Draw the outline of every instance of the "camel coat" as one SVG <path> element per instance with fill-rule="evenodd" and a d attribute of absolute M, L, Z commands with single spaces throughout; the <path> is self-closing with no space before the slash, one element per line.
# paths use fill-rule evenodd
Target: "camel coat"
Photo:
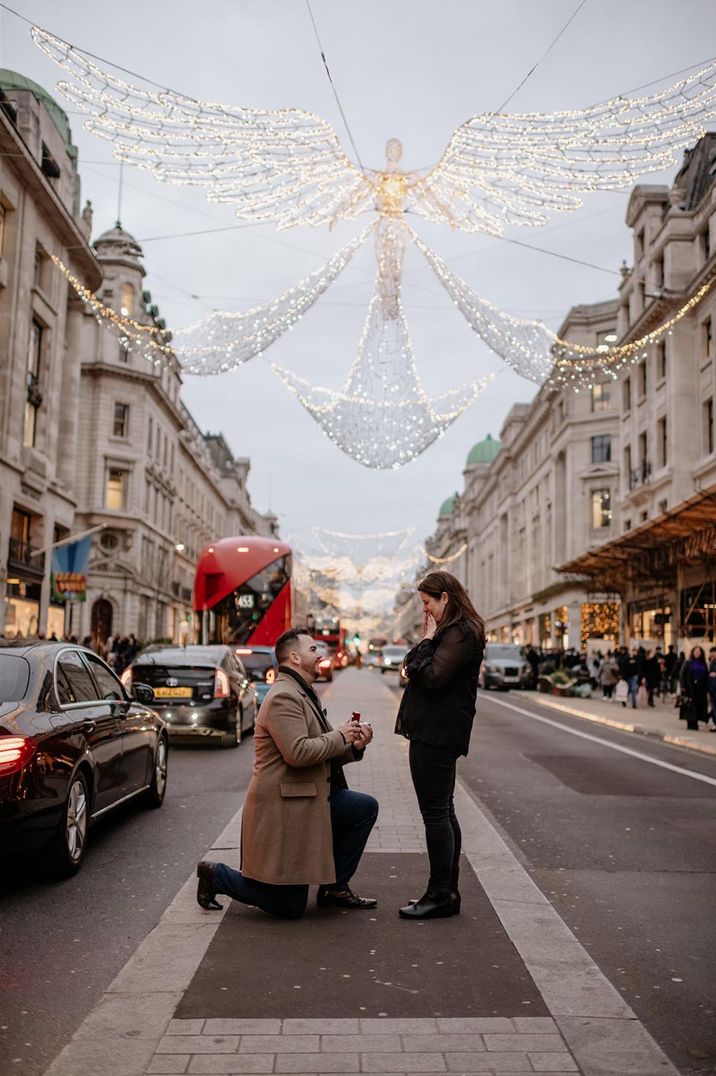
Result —
<path fill-rule="evenodd" d="M 308 695 L 292 677 L 280 673 L 260 708 L 255 725 L 253 773 L 243 809 L 241 870 L 246 877 L 270 884 L 328 884 L 335 881 L 330 805 L 331 774 L 330 760 L 336 758 L 346 762 L 359 760 L 361 755 L 346 744 L 340 731 L 332 729 L 324 716 L 323 723 L 330 731 L 325 732 L 318 714 Z"/>

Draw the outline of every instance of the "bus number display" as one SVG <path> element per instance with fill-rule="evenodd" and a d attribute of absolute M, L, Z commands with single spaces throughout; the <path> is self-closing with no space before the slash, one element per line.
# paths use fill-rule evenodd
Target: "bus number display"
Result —
<path fill-rule="evenodd" d="M 255 605 L 255 598 L 253 594 L 239 594 L 237 597 L 237 607 L 244 609 L 253 609 Z"/>

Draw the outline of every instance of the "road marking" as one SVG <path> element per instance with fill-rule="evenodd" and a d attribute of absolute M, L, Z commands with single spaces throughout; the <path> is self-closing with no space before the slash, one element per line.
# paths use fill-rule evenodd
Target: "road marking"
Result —
<path fill-rule="evenodd" d="M 657 766 L 716 787 L 716 779 L 707 775 L 691 771 L 677 765 L 669 763 L 628 747 L 612 743 L 604 739 L 578 729 L 574 729 L 555 720 L 545 717 L 513 704 L 491 697 L 489 701 L 566 732 Z"/>

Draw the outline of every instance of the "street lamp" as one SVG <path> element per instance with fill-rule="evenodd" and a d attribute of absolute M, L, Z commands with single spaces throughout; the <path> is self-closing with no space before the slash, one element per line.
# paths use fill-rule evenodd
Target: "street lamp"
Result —
<path fill-rule="evenodd" d="M 179 542 L 175 544 L 175 549 L 178 553 L 182 553 L 184 552 L 186 547 L 184 543 Z"/>

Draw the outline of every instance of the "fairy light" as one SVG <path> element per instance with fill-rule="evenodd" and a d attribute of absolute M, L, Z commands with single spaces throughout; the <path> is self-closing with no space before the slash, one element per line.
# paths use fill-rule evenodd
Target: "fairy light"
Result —
<path fill-rule="evenodd" d="M 207 187 L 209 201 L 233 204 L 242 220 L 275 221 L 280 229 L 300 225 L 329 225 L 373 207 L 383 216 L 398 217 L 408 208 L 431 220 L 464 230 L 500 235 L 508 225 L 542 225 L 550 211 L 573 211 L 581 206 L 581 193 L 622 189 L 646 172 L 666 169 L 674 160 L 675 151 L 702 134 L 716 104 L 716 62 L 651 96 L 617 97 L 585 108 L 547 113 L 481 113 L 456 128 L 439 163 L 426 174 L 399 171 L 402 147 L 397 139 L 390 139 L 384 171 L 361 171 L 347 157 L 332 126 L 314 113 L 292 108 L 273 110 L 232 106 L 191 98 L 168 89 L 143 89 L 109 73 L 69 43 L 33 25 L 31 38 L 69 77 L 57 86 L 76 108 L 88 114 L 87 129 L 112 143 L 116 157 L 150 171 L 162 182 Z"/>
<path fill-rule="evenodd" d="M 461 545 L 457 551 L 446 557 L 438 557 L 431 554 L 426 550 L 424 550 L 424 554 L 431 563 L 436 564 L 445 565 L 453 562 L 461 557 L 468 547 L 468 543 L 466 542 Z"/>
<path fill-rule="evenodd" d="M 379 266 L 374 293 L 370 303 L 357 355 L 352 365 L 343 392 L 312 384 L 276 364 L 272 368 L 334 443 L 345 453 L 362 465 L 372 469 L 397 469 L 426 450 L 473 401 L 491 379 L 491 375 L 478 381 L 430 398 L 424 392 L 415 364 L 400 294 L 400 276 L 390 277 L 391 267 L 400 269 L 394 253 L 402 241 L 395 233 L 404 224 L 386 219 L 382 223 L 389 226 L 379 237 L 383 245 L 383 256 L 379 253 Z"/>
<path fill-rule="evenodd" d="M 373 222 L 318 270 L 308 276 L 271 302 L 240 313 L 216 311 L 200 322 L 175 332 L 173 342 L 179 360 L 185 373 L 205 376 L 222 373 L 235 368 L 263 352 L 294 325 L 328 288 L 347 265 L 375 226 Z"/>

